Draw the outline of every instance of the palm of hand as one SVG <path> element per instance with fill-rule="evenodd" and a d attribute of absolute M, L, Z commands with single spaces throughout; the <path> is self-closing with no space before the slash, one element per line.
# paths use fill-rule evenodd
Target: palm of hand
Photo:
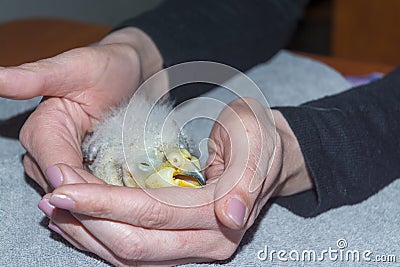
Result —
<path fill-rule="evenodd" d="M 71 166 L 82 169 L 82 156 L 80 146 L 84 135 L 101 116 L 107 110 L 132 94 L 139 82 L 139 61 L 135 51 L 129 46 L 116 44 L 75 49 L 64 53 L 52 58 L 22 65 L 17 67 L 5 68 L 0 70 L 0 89 L 2 96 L 17 99 L 25 99 L 40 95 L 46 96 L 38 107 L 31 115 L 22 129 L 20 135 L 21 142 L 27 151 L 24 161 L 25 171 L 47 191 L 51 190 L 43 174 L 48 167 L 58 163 L 67 163 Z"/>

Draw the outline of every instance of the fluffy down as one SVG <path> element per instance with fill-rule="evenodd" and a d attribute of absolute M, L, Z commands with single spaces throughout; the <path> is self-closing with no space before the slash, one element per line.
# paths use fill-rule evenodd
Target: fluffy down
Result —
<path fill-rule="evenodd" d="M 129 105 L 125 103 L 116 108 L 112 109 L 94 128 L 92 132 L 87 135 L 82 145 L 85 166 L 89 171 L 109 184 L 134 187 L 155 187 L 172 186 L 159 181 L 154 185 L 154 181 L 150 184 L 146 183 L 146 179 L 162 167 L 166 160 L 165 153 L 176 148 L 190 153 L 184 152 L 186 158 L 200 168 L 197 158 L 190 156 L 193 152 L 189 144 L 188 138 L 178 126 L 171 112 L 174 108 L 170 102 L 159 102 L 154 105 L 142 97 L 135 99 L 133 103 Z"/>

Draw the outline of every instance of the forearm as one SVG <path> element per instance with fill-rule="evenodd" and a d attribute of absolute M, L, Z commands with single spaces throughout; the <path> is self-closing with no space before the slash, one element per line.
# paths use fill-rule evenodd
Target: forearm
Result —
<path fill-rule="evenodd" d="M 299 107 L 278 108 L 288 122 L 296 136 L 307 164 L 315 183 L 315 190 L 291 197 L 279 199 L 278 202 L 302 216 L 314 216 L 329 209 L 343 205 L 357 203 L 369 197 L 400 176 L 400 158 L 399 154 L 400 148 L 400 120 L 400 69 L 398 69 L 381 80 L 368 85 L 359 87 L 337 95 L 306 103 Z"/>

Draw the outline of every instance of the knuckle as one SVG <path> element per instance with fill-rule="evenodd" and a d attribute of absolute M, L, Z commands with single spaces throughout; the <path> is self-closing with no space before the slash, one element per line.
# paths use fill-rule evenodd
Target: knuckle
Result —
<path fill-rule="evenodd" d="M 91 68 L 95 67 L 99 62 L 98 57 L 99 59 L 99 50 L 93 47 L 78 47 L 64 53 L 62 57 L 58 58 L 64 63 L 71 64 L 73 64 L 73 62 L 84 62 L 86 63 L 86 67 Z M 89 74 L 92 72 L 88 72 Z"/>
<path fill-rule="evenodd" d="M 79 202 L 76 204 L 81 206 L 79 207 L 85 210 L 87 215 L 94 216 L 109 217 L 113 216 L 114 212 L 113 207 L 118 206 L 119 206 L 119 202 L 115 203 L 115 201 L 107 197 L 102 198 L 99 200 L 96 196 L 92 196 L 84 199 L 86 200 L 80 204 Z M 113 190 L 114 188 L 110 185 L 106 184 L 105 187 L 109 188 L 109 190 Z M 116 205 L 110 205 L 110 201 L 111 201 Z M 86 208 L 90 206 L 90 209 Z"/>
<path fill-rule="evenodd" d="M 32 154 L 33 154 L 39 138 L 43 133 L 43 129 L 42 128 L 43 124 L 43 120 L 41 120 L 41 113 L 39 109 L 39 108 L 33 112 L 28 119 L 24 124 L 21 129 L 19 135 L 19 139 L 22 145 L 26 150 Z"/>
<path fill-rule="evenodd" d="M 230 258 L 235 253 L 242 238 L 243 232 L 233 231 L 227 229 L 225 230 L 220 230 L 216 233 L 217 232 L 210 232 L 206 233 L 203 237 L 204 240 L 208 240 L 208 249 L 205 255 L 201 255 L 213 260 L 225 260 Z"/>
<path fill-rule="evenodd" d="M 165 228 L 166 224 L 167 226 L 170 221 L 170 218 L 172 218 L 173 208 L 171 208 L 158 201 L 154 202 L 156 203 L 152 203 L 152 206 L 147 209 L 143 209 L 144 215 L 143 213 L 140 217 L 140 225 L 155 229 Z"/>
<path fill-rule="evenodd" d="M 25 172 L 28 176 L 32 178 L 34 176 L 33 163 L 31 158 L 26 154 L 23 157 L 23 164 Z"/>
<path fill-rule="evenodd" d="M 111 245 L 111 249 L 119 258 L 127 260 L 139 260 L 145 258 L 147 252 L 146 251 L 141 244 L 140 239 L 138 235 L 133 233 L 134 232 L 129 232 L 127 233 L 121 234 L 116 236 L 113 243 Z"/>
<path fill-rule="evenodd" d="M 249 98 L 240 98 L 235 100 L 234 100 L 228 104 L 225 108 L 222 113 L 230 119 L 227 120 L 238 119 L 243 124 L 250 128 L 254 128 L 255 124 L 257 123 L 257 119 L 258 115 L 257 115 L 260 105 L 256 100 Z"/>
<path fill-rule="evenodd" d="M 57 62 L 61 61 L 63 63 L 73 62 L 77 59 L 80 60 L 84 59 L 83 60 L 87 59 L 89 60 L 93 59 L 95 55 L 94 50 L 90 47 L 78 47 L 65 52 L 53 58 L 52 59 Z"/>
<path fill-rule="evenodd" d="M 48 183 L 47 182 L 42 172 L 35 161 L 31 157 L 28 153 L 24 155 L 23 160 L 23 164 L 25 172 L 26 175 L 34 181 L 46 192 L 50 192 L 52 189 Z"/>
<path fill-rule="evenodd" d="M 212 258 L 213 259 L 219 261 L 226 260 L 228 259 L 236 252 L 237 246 L 232 244 L 228 244 L 230 245 L 224 246 L 222 249 L 221 247 L 213 253 Z"/>
<path fill-rule="evenodd" d="M 31 134 L 32 132 L 30 128 L 29 121 L 27 121 L 22 127 L 20 131 L 19 138 L 20 141 L 23 146 L 26 150 L 28 150 L 29 140 L 31 140 Z"/>
<path fill-rule="evenodd" d="M 227 105 L 234 110 L 241 110 L 239 111 L 246 110 L 250 110 L 252 106 L 257 105 L 259 105 L 259 102 L 255 99 L 247 97 L 244 97 L 233 100 Z"/>
<path fill-rule="evenodd" d="M 245 102 L 246 98 L 239 98 L 237 99 L 236 99 L 230 102 L 228 105 L 229 106 L 234 109 L 237 108 L 239 108 L 245 106 Z"/>

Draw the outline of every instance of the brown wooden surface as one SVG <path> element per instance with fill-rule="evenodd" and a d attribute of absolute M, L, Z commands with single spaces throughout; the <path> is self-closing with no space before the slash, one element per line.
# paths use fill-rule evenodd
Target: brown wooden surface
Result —
<path fill-rule="evenodd" d="M 400 64 L 400 0 L 334 0 L 333 24 L 332 35 L 332 56 L 369 62 L 386 63 L 396 65 Z"/>
<path fill-rule="evenodd" d="M 100 39 L 109 32 L 110 27 L 78 22 L 55 19 L 29 19 L 16 21 L 0 24 L 0 66 L 4 66 L 17 65 L 25 62 L 29 62 L 48 57 L 53 56 L 63 51 L 73 48 L 87 45 Z"/>
<path fill-rule="evenodd" d="M 1 46 L 0 53 L 0 66 L 10 66 L 33 61 L 51 56 L 75 47 L 83 46 L 97 41 L 109 32 L 111 27 L 84 23 L 52 19 L 29 19 L 31 20 L 16 21 L 3 24 L 0 24 L 0 42 Z M 374 71 L 387 72 L 393 69 L 393 66 L 382 64 L 371 64 L 354 61 L 302 53 L 304 55 L 319 60 L 336 69 L 344 75 L 361 75 L 370 73 Z"/>

